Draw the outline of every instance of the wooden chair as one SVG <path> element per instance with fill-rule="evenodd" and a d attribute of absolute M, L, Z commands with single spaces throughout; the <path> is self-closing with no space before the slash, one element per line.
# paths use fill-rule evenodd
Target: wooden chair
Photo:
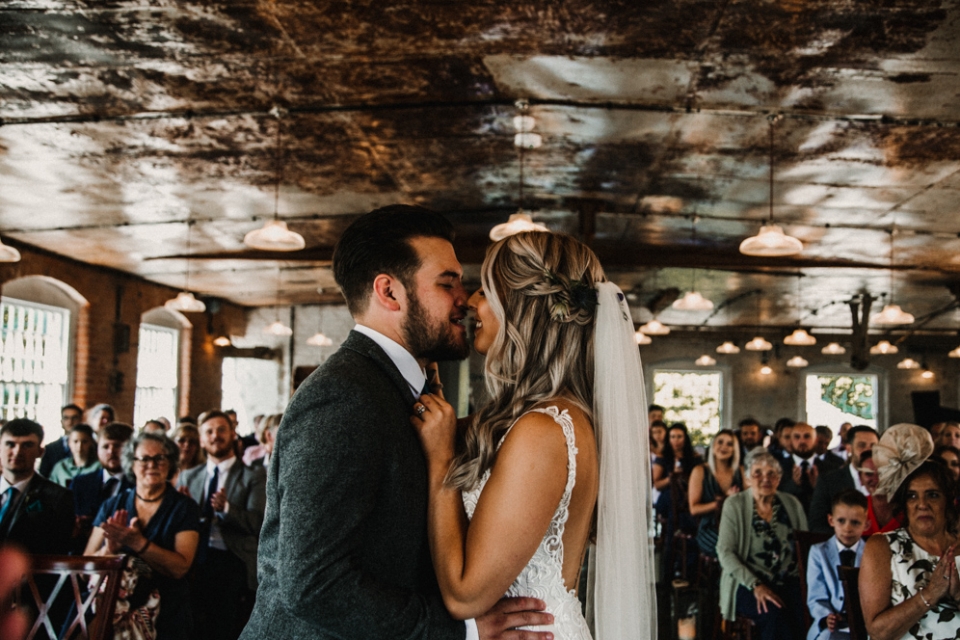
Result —
<path fill-rule="evenodd" d="M 25 576 L 16 599 L 18 603 L 35 609 L 36 617 L 25 640 L 33 640 L 43 628 L 49 638 L 65 640 L 102 640 L 112 635 L 112 619 L 127 556 L 94 557 L 90 556 L 35 555 L 31 557 L 31 571 Z M 53 608 L 62 608 L 69 613 L 69 619 L 64 622 L 49 618 Z M 68 592 L 70 601 L 63 600 Z"/>
<path fill-rule="evenodd" d="M 868 640 L 868 638 L 862 611 L 859 593 L 859 568 L 839 566 L 839 573 L 844 592 L 844 600 L 846 607 L 848 622 L 850 630 L 851 640 Z"/>
<path fill-rule="evenodd" d="M 752 640 L 752 634 L 755 624 L 750 618 L 738 614 L 735 621 L 723 620 L 721 630 L 723 640 Z"/>
<path fill-rule="evenodd" d="M 794 531 L 795 547 L 803 607 L 805 626 L 808 629 L 812 623 L 810 616 L 808 607 L 806 606 L 807 600 L 807 584 L 806 579 L 808 559 L 810 548 L 814 545 L 827 540 L 833 535 L 829 533 L 796 530 Z"/>

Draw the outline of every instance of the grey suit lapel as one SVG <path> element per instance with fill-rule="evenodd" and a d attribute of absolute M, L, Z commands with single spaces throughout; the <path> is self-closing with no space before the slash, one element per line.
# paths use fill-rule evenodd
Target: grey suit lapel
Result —
<path fill-rule="evenodd" d="M 350 350 L 374 361 L 382 368 L 385 373 L 404 395 L 412 406 L 416 399 L 409 385 L 389 356 L 370 338 L 356 331 L 351 331 L 341 347 Z"/>

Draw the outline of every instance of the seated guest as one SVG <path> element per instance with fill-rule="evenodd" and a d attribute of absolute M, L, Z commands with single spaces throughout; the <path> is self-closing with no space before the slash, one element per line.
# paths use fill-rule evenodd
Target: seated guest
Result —
<path fill-rule="evenodd" d="M 790 418 L 784 417 L 777 420 L 773 429 L 773 436 L 767 448 L 773 454 L 780 459 L 787 458 L 792 452 L 792 431 L 795 421 Z"/>
<path fill-rule="evenodd" d="M 820 470 L 817 464 L 814 448 L 816 440 L 815 431 L 811 425 L 801 422 L 796 422 L 791 431 L 792 453 L 787 457 L 781 458 L 780 462 L 783 469 L 783 477 L 780 486 L 780 491 L 792 494 L 800 500 L 805 512 L 809 510 L 813 493 L 819 477 Z"/>
<path fill-rule="evenodd" d="M 99 463 L 102 468 L 90 473 L 80 475 L 75 478 L 71 486 L 80 539 L 83 543 L 78 550 L 82 551 L 92 530 L 93 519 L 98 513 L 104 501 L 134 486 L 125 474 L 122 465 L 122 451 L 127 441 L 132 437 L 133 429 L 129 425 L 114 422 L 108 425 L 102 430 L 97 445 L 97 454 Z"/>
<path fill-rule="evenodd" d="M 701 552 L 710 556 L 716 556 L 716 546 L 721 509 L 724 501 L 727 497 L 734 495 L 743 489 L 743 479 L 740 464 L 740 448 L 732 431 L 724 429 L 716 434 L 710 446 L 706 463 L 695 467 L 691 473 L 688 492 L 690 515 L 700 518 L 697 531 L 696 541 Z"/>
<path fill-rule="evenodd" d="M 939 436 L 939 440 L 934 444 L 945 445 L 950 445 L 960 450 L 960 424 L 953 422 L 945 422 Z"/>
<path fill-rule="evenodd" d="M 169 428 L 167 423 L 155 419 L 146 421 L 140 431 L 148 431 L 166 434 L 167 429 Z"/>
<path fill-rule="evenodd" d="M 283 413 L 279 414 L 273 414 L 262 421 L 266 424 L 262 430 L 261 438 L 265 452 L 264 456 L 255 460 L 250 466 L 261 466 L 266 470 L 269 466 L 275 443 L 276 433 L 282 419 Z"/>
<path fill-rule="evenodd" d="M 701 463 L 701 459 L 694 450 L 686 426 L 681 423 L 674 423 L 667 432 L 667 441 L 659 458 L 654 460 L 653 467 L 653 480 L 655 488 L 662 491 L 669 485 L 672 476 L 679 474 L 688 479 L 693 469 Z"/>
<path fill-rule="evenodd" d="M 833 432 L 829 427 L 820 425 L 815 428 L 816 436 L 814 451 L 816 457 L 815 462 L 818 473 L 821 477 L 826 474 L 840 468 L 844 465 L 845 459 L 829 451 L 829 445 L 833 438 Z"/>
<path fill-rule="evenodd" d="M 953 477 L 955 482 L 960 481 L 960 449 L 950 445 L 938 445 L 935 450 L 933 456 L 942 460 L 947 467 Z"/>
<path fill-rule="evenodd" d="M 890 497 L 896 511 L 905 515 L 905 526 L 893 532 L 871 536 L 867 541 L 861 565 L 859 585 L 862 610 L 867 632 L 872 640 L 893 640 L 919 638 L 934 640 L 957 637 L 960 625 L 957 603 L 960 598 L 960 587 L 954 557 L 958 544 L 957 524 L 958 512 L 949 490 L 954 482 L 941 460 L 930 458 L 935 445 L 928 431 L 916 425 L 898 424 L 887 429 L 874 449 L 874 458 L 881 473 L 877 492 Z"/>
<path fill-rule="evenodd" d="M 263 417 L 260 421 L 255 423 L 255 443 L 251 446 L 246 446 L 243 451 L 243 460 L 245 464 L 252 465 L 259 461 L 267 454 L 266 439 L 270 437 L 268 433 L 271 425 L 278 426 L 283 414 L 279 413 Z"/>
<path fill-rule="evenodd" d="M 70 491 L 44 478 L 34 471 L 36 461 L 42 454 L 43 428 L 30 419 L 21 418 L 13 420 L 0 427 L 0 465 L 2 472 L 0 479 L 0 543 L 15 542 L 32 554 L 65 554 L 69 552 L 74 523 L 73 500 Z"/>
<path fill-rule="evenodd" d="M 108 424 L 116 421 L 115 412 L 112 406 L 108 404 L 102 403 L 96 405 L 88 411 L 86 423 L 90 425 L 96 433 Z"/>
<path fill-rule="evenodd" d="M 819 478 L 810 504 L 809 519 L 811 530 L 817 532 L 828 533 L 832 530 L 828 523 L 827 517 L 834 497 L 843 490 L 853 488 L 868 496 L 867 490 L 862 485 L 859 472 L 861 454 L 871 449 L 878 440 L 878 433 L 869 426 L 861 425 L 848 429 L 845 442 L 849 452 L 849 458 L 846 465 Z"/>
<path fill-rule="evenodd" d="M 100 465 L 95 452 L 96 443 L 92 428 L 85 424 L 78 424 L 72 430 L 68 440 L 71 456 L 58 461 L 54 467 L 49 477 L 50 480 L 66 488 L 70 488 L 72 480 L 79 475 L 100 470 Z"/>
<path fill-rule="evenodd" d="M 756 419 L 748 416 L 739 422 L 737 436 L 740 443 L 740 459 L 745 460 L 748 452 L 759 446 L 763 446 L 764 430 Z"/>
<path fill-rule="evenodd" d="M 73 428 L 82 421 L 83 413 L 82 409 L 74 404 L 69 404 L 61 408 L 61 426 L 64 432 L 61 437 L 46 445 L 40 462 L 39 473 L 46 478 L 49 478 L 55 464 L 61 460 L 70 457 L 70 451 L 68 441 L 69 435 Z"/>
<path fill-rule="evenodd" d="M 114 555 L 122 553 L 136 555 L 151 568 L 153 581 L 160 596 L 159 614 L 156 619 L 157 640 L 188 640 L 192 629 L 187 574 L 193 562 L 199 539 L 199 508 L 193 500 L 177 491 L 168 482 L 177 471 L 178 451 L 172 440 L 161 434 L 145 432 L 134 436 L 124 447 L 122 460 L 125 473 L 135 479 L 135 487 L 124 491 L 104 502 L 94 522 L 95 527 L 86 548 L 85 555 Z"/>
<path fill-rule="evenodd" d="M 199 430 L 195 425 L 189 424 L 183 424 L 175 429 L 172 438 L 178 446 L 179 452 L 179 473 L 189 470 L 206 463 L 206 456 L 200 444 Z"/>
<path fill-rule="evenodd" d="M 898 529 L 903 526 L 902 517 L 898 517 L 885 495 L 877 493 L 876 489 L 879 481 L 879 475 L 871 450 L 867 450 L 860 455 L 860 466 L 858 470 L 862 485 L 867 491 L 867 526 L 862 536 L 867 537 L 876 533 L 884 533 Z"/>
<path fill-rule="evenodd" d="M 858 567 L 863 553 L 864 544 L 862 536 L 866 525 L 867 499 L 856 490 L 850 489 L 836 495 L 828 518 L 835 534 L 828 540 L 811 547 L 807 567 L 807 603 L 812 621 L 806 640 L 847 640 L 850 636 L 844 600 L 844 592 L 837 567 L 842 566 Z"/>
<path fill-rule="evenodd" d="M 661 419 L 650 423 L 650 442 L 651 456 L 652 460 L 663 456 L 666 442 L 667 430 L 666 425 Z"/>
<path fill-rule="evenodd" d="M 839 435 L 840 443 L 831 451 L 846 462 L 848 458 L 849 454 L 846 447 L 847 437 L 847 433 L 853 425 L 848 422 L 843 422 L 839 428 Z"/>
<path fill-rule="evenodd" d="M 722 512 L 717 545 L 717 554 L 721 568 L 720 607 L 724 619 L 734 621 L 739 613 L 755 622 L 759 640 L 774 640 L 780 638 L 799 639 L 803 633 L 803 606 L 795 548 L 794 530 L 806 530 L 807 522 L 801 503 L 794 496 L 777 490 L 782 474 L 782 467 L 775 456 L 761 447 L 750 453 L 747 463 L 749 489 L 726 499 Z"/>

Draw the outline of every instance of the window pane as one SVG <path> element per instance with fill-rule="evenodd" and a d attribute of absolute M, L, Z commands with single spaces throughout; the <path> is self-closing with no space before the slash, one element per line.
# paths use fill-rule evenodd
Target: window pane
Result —
<path fill-rule="evenodd" d="M 137 427 L 141 426 L 148 420 L 163 416 L 175 424 L 177 416 L 179 335 L 179 330 L 161 326 L 142 323 L 140 326 L 137 369 L 137 385 L 135 402 L 134 423 Z"/>
<path fill-rule="evenodd" d="M 5 297 L 0 299 L 0 385 L 2 389 L 0 416 L 6 420 L 22 417 L 30 418 L 44 426 L 46 435 L 55 438 L 58 432 L 60 407 L 66 402 L 68 372 L 69 310 Z"/>
<path fill-rule="evenodd" d="M 699 444 L 709 435 L 716 433 L 720 428 L 721 417 L 722 373 L 718 371 L 710 372 L 700 372 L 673 370 L 655 370 L 653 380 L 654 391 L 653 402 L 664 407 L 664 420 L 668 425 L 674 422 L 684 422 L 693 436 L 699 434 L 694 440 Z"/>
<path fill-rule="evenodd" d="M 849 422 L 855 425 L 866 425 L 877 429 L 878 383 L 878 375 L 823 374 L 814 373 L 806 375 L 806 404 L 807 422 L 816 425 L 826 425 L 835 430 L 844 422 Z"/>

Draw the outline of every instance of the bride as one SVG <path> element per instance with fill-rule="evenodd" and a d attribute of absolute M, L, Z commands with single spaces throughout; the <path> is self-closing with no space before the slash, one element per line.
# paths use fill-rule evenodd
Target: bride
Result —
<path fill-rule="evenodd" d="M 649 491 L 648 431 L 641 368 L 629 312 L 620 290 L 606 279 L 594 252 L 570 236 L 545 232 L 524 232 L 495 243 L 488 251 L 481 273 L 482 288 L 469 299 L 477 321 L 473 347 L 486 357 L 485 376 L 488 400 L 458 435 L 455 411 L 439 394 L 425 394 L 415 406 L 413 420 L 428 460 L 430 496 L 428 526 L 432 558 L 445 604 L 452 616 L 464 620 L 487 612 L 502 596 L 531 596 L 544 600 L 555 624 L 536 630 L 552 632 L 557 640 L 589 640 L 591 636 L 576 594 L 580 569 L 592 536 L 597 540 L 596 552 L 591 554 L 597 575 L 593 607 L 597 640 L 655 639 L 656 617 L 652 552 L 648 535 Z"/>

